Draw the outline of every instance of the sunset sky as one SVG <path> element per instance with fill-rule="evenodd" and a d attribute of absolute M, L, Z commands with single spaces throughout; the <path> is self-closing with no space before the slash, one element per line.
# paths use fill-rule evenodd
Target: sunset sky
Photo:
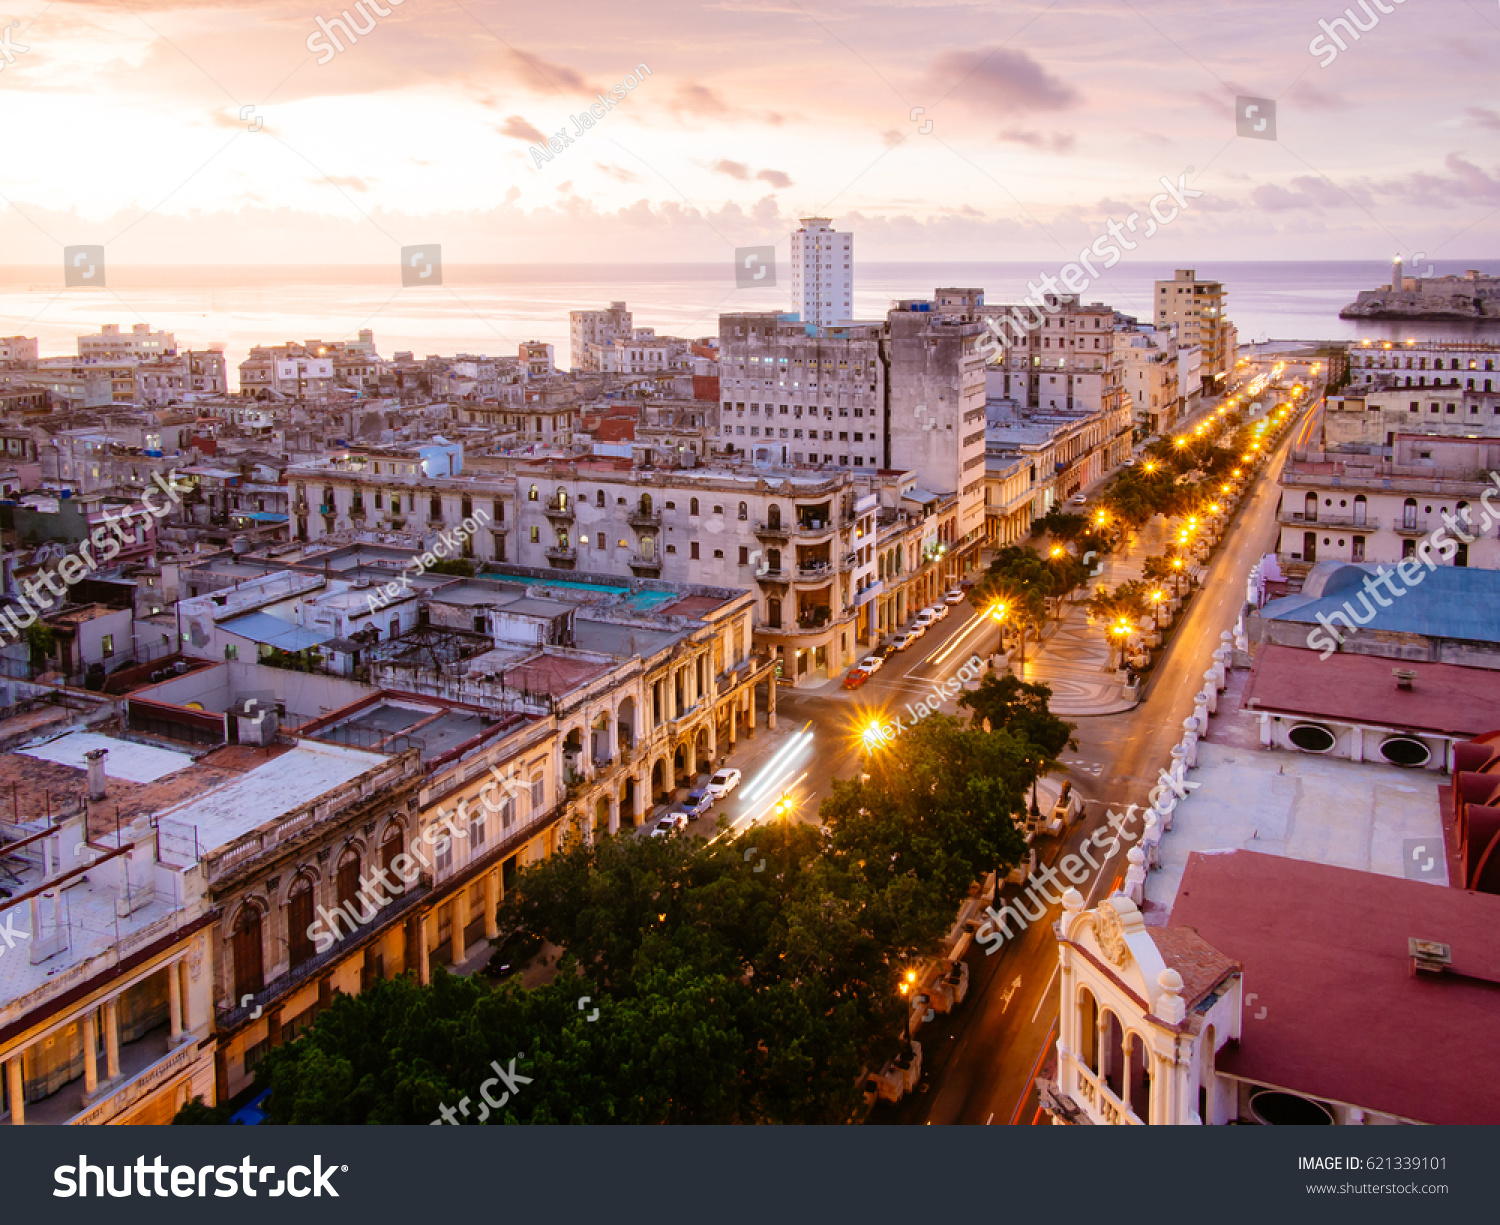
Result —
<path fill-rule="evenodd" d="M 859 259 L 1060 259 L 1194 166 L 1188 182 L 1207 193 L 1150 242 L 1152 259 L 1387 258 L 1398 250 L 1458 259 L 1500 256 L 1500 4 L 1407 0 L 1324 69 L 1308 49 L 1332 3 L 1077 2 L 984 4 L 738 0 L 700 5 L 407 0 L 323 66 L 306 42 L 337 9 L 276 0 L 224 4 L 12 2 L 11 59 L 0 73 L 7 152 L 0 175 L 0 262 L 57 266 L 63 244 L 105 242 L 112 264 L 384 263 L 404 244 L 441 242 L 446 263 L 717 260 L 734 246 L 783 241 L 799 215 L 828 215 L 857 232 Z M 528 151 L 542 133 L 554 133 L 643 62 L 651 75 L 591 129 L 539 169 Z M 1234 136 L 1235 93 L 1279 99 L 1279 141 Z"/>

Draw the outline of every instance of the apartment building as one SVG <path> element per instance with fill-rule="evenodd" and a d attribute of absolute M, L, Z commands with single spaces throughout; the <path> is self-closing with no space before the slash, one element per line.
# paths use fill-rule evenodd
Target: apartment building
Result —
<path fill-rule="evenodd" d="M 1159 330 L 1149 325 L 1120 327 L 1114 334 L 1115 355 L 1119 359 L 1122 390 L 1128 402 L 1136 428 L 1149 435 L 1161 436 L 1171 431 L 1186 409 L 1186 400 L 1180 393 L 1177 339 L 1170 329 Z"/>
<path fill-rule="evenodd" d="M 0 364 L 34 365 L 38 359 L 38 339 L 19 336 L 0 337 Z"/>
<path fill-rule="evenodd" d="M 747 453 L 757 465 L 913 471 L 924 489 L 958 494 L 958 545 L 967 555 L 976 550 L 984 532 L 984 361 L 976 344 L 983 330 L 973 313 L 982 296 L 978 290 L 938 290 L 933 301 L 899 301 L 882 323 L 813 327 L 792 316 L 767 313 L 721 315 L 719 440 L 726 446 Z"/>
<path fill-rule="evenodd" d="M 1234 368 L 1237 350 L 1237 332 L 1226 315 L 1227 296 L 1222 282 L 1198 279 L 1194 269 L 1177 269 L 1172 281 L 1155 281 L 1155 324 L 1160 330 L 1175 326 L 1179 343 L 1199 346 L 1202 355 L 1200 375 L 1204 394 L 1215 394 L 1225 390 Z"/>
<path fill-rule="evenodd" d="M 1351 394 L 1377 387 L 1436 387 L 1483 392 L 1500 391 L 1500 374 L 1496 373 L 1500 355 L 1500 343 L 1459 337 L 1451 340 L 1409 340 L 1405 342 L 1374 342 L 1366 340 L 1350 347 L 1348 353 L 1350 379 L 1348 389 Z"/>
<path fill-rule="evenodd" d="M 111 362 L 124 360 L 147 361 L 177 355 L 177 343 L 172 333 L 162 331 L 152 332 L 148 323 L 134 324 L 129 333 L 122 333 L 118 325 L 103 325 L 99 333 L 77 337 L 77 354 L 81 360 L 91 362 Z"/>
<path fill-rule="evenodd" d="M 807 323 L 821 328 L 853 320 L 852 297 L 852 234 L 833 231 L 830 218 L 802 218 L 800 229 L 791 235 L 791 287 L 793 310 Z"/>
<path fill-rule="evenodd" d="M 589 364 L 597 358 L 590 355 L 590 346 L 597 346 L 600 353 L 618 339 L 634 339 L 632 315 L 624 301 L 617 301 L 604 310 L 570 310 L 570 357 L 572 368 L 579 370 L 596 370 L 601 367 Z"/>

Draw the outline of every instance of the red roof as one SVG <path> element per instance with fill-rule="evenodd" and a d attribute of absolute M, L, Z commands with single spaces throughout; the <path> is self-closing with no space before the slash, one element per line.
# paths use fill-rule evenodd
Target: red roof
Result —
<path fill-rule="evenodd" d="M 1269 643 L 1258 650 L 1242 709 L 1384 726 L 1468 737 L 1500 726 L 1500 674 L 1497 670 L 1338 652 L 1320 661 L 1319 652 Z M 1393 668 L 1412 669 L 1417 674 L 1410 690 L 1397 689 Z"/>
<path fill-rule="evenodd" d="M 1171 926 L 1194 929 L 1214 947 L 1243 965 L 1243 991 L 1257 998 L 1244 1012 L 1241 1042 L 1220 1052 L 1217 1069 L 1239 1078 L 1432 1124 L 1500 1124 L 1500 897 L 1242 850 L 1230 853 L 1190 855 L 1171 915 Z M 1414 973 L 1407 943 L 1411 937 L 1450 945 L 1453 966 L 1440 976 Z"/>

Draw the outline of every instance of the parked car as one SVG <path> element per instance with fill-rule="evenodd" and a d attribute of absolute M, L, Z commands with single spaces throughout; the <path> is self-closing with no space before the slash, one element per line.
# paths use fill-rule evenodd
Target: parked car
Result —
<path fill-rule="evenodd" d="M 884 662 L 884 657 L 877 654 L 873 654 L 860 661 L 859 668 L 872 675 L 882 667 Z"/>
<path fill-rule="evenodd" d="M 503 979 L 518 971 L 540 951 L 544 943 L 543 937 L 538 933 L 523 929 L 517 929 L 496 943 L 496 949 L 483 971 L 486 976 L 493 979 Z"/>
<path fill-rule="evenodd" d="M 869 679 L 870 673 L 861 667 L 854 667 L 846 674 L 843 681 L 843 689 L 855 689 L 861 686 Z"/>
<path fill-rule="evenodd" d="M 714 774 L 707 787 L 708 792 L 717 800 L 727 797 L 740 783 L 742 775 L 739 769 L 727 768 L 720 770 Z"/>
<path fill-rule="evenodd" d="M 905 632 L 897 635 L 893 640 L 891 646 L 896 651 L 900 651 L 904 650 L 912 644 L 920 635 L 915 632 Z"/>
<path fill-rule="evenodd" d="M 962 588 L 956 587 L 947 592 L 945 599 L 946 605 L 954 605 L 962 602 L 965 597 L 965 593 Z"/>
<path fill-rule="evenodd" d="M 710 810 L 715 798 L 703 788 L 691 790 L 684 803 L 683 810 L 690 820 L 696 820 Z"/>
<path fill-rule="evenodd" d="M 654 838 L 667 836 L 685 829 L 688 823 L 689 819 L 686 813 L 679 811 L 674 811 L 662 817 L 651 831 L 650 837 Z"/>
<path fill-rule="evenodd" d="M 897 652 L 896 649 L 892 644 L 887 643 L 876 650 L 874 655 L 884 661 Z"/>
<path fill-rule="evenodd" d="M 930 609 L 924 609 L 916 614 L 914 621 L 914 627 L 922 631 L 929 627 L 937 618 Z"/>
<path fill-rule="evenodd" d="M 940 602 L 929 607 L 926 611 L 932 614 L 934 621 L 945 619 L 950 610 L 946 604 Z"/>

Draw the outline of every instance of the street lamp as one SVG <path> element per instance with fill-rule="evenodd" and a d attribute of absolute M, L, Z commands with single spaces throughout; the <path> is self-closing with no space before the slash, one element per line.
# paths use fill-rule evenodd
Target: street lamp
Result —
<path fill-rule="evenodd" d="M 1160 603 L 1164 598 L 1164 592 L 1158 589 L 1150 593 L 1149 597 L 1153 608 L 1153 616 L 1156 629 L 1160 631 L 1159 608 Z"/>
<path fill-rule="evenodd" d="M 915 983 L 916 977 L 915 971 L 907 970 L 899 988 L 903 1001 L 905 1016 L 905 1040 L 909 1051 L 913 1049 L 912 1042 L 910 1021 L 911 1013 L 911 1005 L 908 997 Z"/>
<path fill-rule="evenodd" d="M 1110 631 L 1113 640 L 1118 641 L 1120 653 L 1120 661 L 1123 665 L 1130 627 L 1122 621 L 1112 626 Z M 1112 641 L 1111 662 L 1114 663 L 1114 655 L 1113 651 L 1114 641 Z"/>

